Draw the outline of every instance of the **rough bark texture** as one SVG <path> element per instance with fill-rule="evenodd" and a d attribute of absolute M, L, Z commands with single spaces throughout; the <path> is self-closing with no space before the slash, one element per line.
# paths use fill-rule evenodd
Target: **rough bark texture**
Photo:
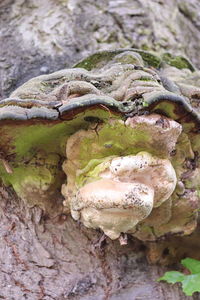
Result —
<path fill-rule="evenodd" d="M 146 262 L 144 246 L 135 239 L 130 239 L 127 246 L 120 246 L 118 241 L 104 240 L 101 233 L 86 229 L 72 220 L 70 216 L 60 215 L 50 218 L 43 215 L 42 210 L 36 207 L 30 209 L 26 208 L 13 192 L 1 187 L 1 225 L 0 264 L 0 299 L 18 300 L 25 299 L 35 300 L 43 299 L 47 300 L 54 299 L 60 300 L 65 299 L 100 299 L 124 300 L 141 299 L 181 299 L 188 300 L 193 297 L 185 297 L 178 286 L 170 286 L 163 283 L 157 283 L 156 280 L 167 268 L 150 265 Z M 198 295 L 192 299 L 199 299 Z"/>
<path fill-rule="evenodd" d="M 200 14 L 199 9 L 200 5 L 198 0 L 187 1 L 179 0 L 166 1 L 162 0 L 104 0 L 100 2 L 95 0 L 51 0 L 47 1 L 33 0 L 2 0 L 0 4 L 0 74 L 1 80 L 0 97 L 6 97 L 14 89 L 30 78 L 40 74 L 52 72 L 70 66 L 79 59 L 96 50 L 103 49 L 112 49 L 122 47 L 133 47 L 160 52 L 170 51 L 175 54 L 186 54 L 199 67 L 199 46 Z"/>
<path fill-rule="evenodd" d="M 187 1 L 179 0 L 166 1 L 118 0 L 97 1 L 89 0 L 51 0 L 47 1 L 33 0 L 3 0 L 0 4 L 0 77 L 1 81 L 0 92 L 0 98 L 4 98 L 9 95 L 11 91 L 31 77 L 61 69 L 70 66 L 79 59 L 96 50 L 123 47 L 133 47 L 162 52 L 170 51 L 175 54 L 186 54 L 199 67 L 199 57 L 200 4 L 198 0 Z M 88 230 L 72 220 L 70 216 L 57 215 L 53 217 L 45 216 L 40 208 L 27 208 L 21 200 L 11 191 L 2 186 L 0 192 L 1 227 L 0 232 L 1 239 L 0 248 L 0 298 L 9 300 L 38 299 L 81 299 L 85 300 L 100 299 L 122 300 L 157 299 L 192 299 L 183 295 L 178 285 L 172 286 L 162 283 L 157 283 L 156 280 L 167 268 L 149 265 L 145 257 L 146 249 L 139 241 L 130 238 L 127 246 L 121 247 L 118 242 L 102 238 L 102 233 L 92 230 Z M 177 251 L 175 244 L 171 262 L 190 254 L 190 239 L 179 239 L 179 243 L 187 248 L 186 254 L 183 250 Z M 160 261 L 157 253 L 155 262 L 166 261 L 166 246 L 163 241 Z M 194 243 L 192 247 L 193 254 L 198 251 L 199 246 Z M 149 252 L 152 262 L 155 252 Z M 194 295 L 193 299 L 200 299 L 199 295 Z"/>

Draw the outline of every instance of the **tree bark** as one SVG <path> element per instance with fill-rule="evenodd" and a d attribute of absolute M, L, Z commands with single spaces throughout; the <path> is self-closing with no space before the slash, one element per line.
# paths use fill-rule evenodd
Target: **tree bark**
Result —
<path fill-rule="evenodd" d="M 156 279 L 162 275 L 166 268 L 148 264 L 145 255 L 145 246 L 137 240 L 129 237 L 128 245 L 120 246 L 119 242 L 104 238 L 101 233 L 94 230 L 90 230 L 72 220 L 70 216 L 58 215 L 51 218 L 44 215 L 42 210 L 37 207 L 27 208 L 21 200 L 17 198 L 12 190 L 1 186 L 1 215 L 0 274 L 0 299 L 18 300 L 25 299 L 35 300 L 43 299 L 47 300 L 54 299 L 58 300 L 71 299 L 97 299 L 101 300 L 106 299 L 116 300 L 121 299 L 150 299 L 189 299 L 193 298 L 184 296 L 178 285 L 171 285 L 156 282 Z M 193 299 L 199 299 L 197 294 Z"/>
<path fill-rule="evenodd" d="M 156 51 L 157 53 L 170 52 L 176 55 L 186 55 L 200 68 L 199 38 L 200 20 L 199 9 L 200 5 L 198 0 L 185 1 L 181 0 L 166 1 L 162 0 L 102 0 L 101 4 L 96 0 L 52 0 L 48 1 L 32 0 L 1 0 L 0 5 L 0 76 L 1 80 L 0 87 L 0 98 L 5 98 L 17 87 L 29 79 L 40 74 L 48 73 L 71 66 L 80 59 L 97 50 L 130 47 Z"/>

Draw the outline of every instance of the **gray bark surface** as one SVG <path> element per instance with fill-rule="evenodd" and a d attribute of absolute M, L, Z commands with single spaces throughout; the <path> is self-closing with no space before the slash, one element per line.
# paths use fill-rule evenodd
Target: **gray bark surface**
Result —
<path fill-rule="evenodd" d="M 156 282 L 157 278 L 163 274 L 166 268 L 148 264 L 145 255 L 144 245 L 135 239 L 129 238 L 128 245 L 120 246 L 118 241 L 102 240 L 102 233 L 84 228 L 81 224 L 73 221 L 70 216 L 60 215 L 52 217 L 45 216 L 40 208 L 35 207 L 31 209 L 26 207 L 16 196 L 13 191 L 2 187 L 0 191 L 1 197 L 1 227 L 0 232 L 1 236 L 0 251 L 0 299 L 17 300 L 27 299 L 32 300 L 37 300 L 41 299 L 48 300 L 54 299 L 58 300 L 71 299 L 91 300 L 95 299 L 128 300 L 177 299 L 189 300 L 193 298 L 184 296 L 178 285 L 171 285 Z M 197 294 L 193 299 L 200 299 Z"/>
<path fill-rule="evenodd" d="M 5 98 L 17 87 L 32 77 L 72 66 L 76 61 L 97 50 L 131 47 L 153 50 L 159 53 L 170 51 L 174 54 L 187 55 L 193 63 L 200 67 L 199 35 L 200 23 L 200 4 L 198 0 L 185 1 L 181 0 L 162 1 L 150 0 L 104 0 L 100 1 L 88 0 L 1 0 L 0 5 L 0 98 Z M 146 261 L 146 250 L 143 244 L 137 240 L 129 237 L 128 245 L 121 247 L 118 241 L 103 240 L 101 232 L 87 229 L 73 220 L 68 216 L 62 215 L 48 216 L 38 207 L 28 208 L 13 192 L 2 185 L 0 192 L 0 235 L 1 239 L 0 248 L 0 299 L 15 300 L 63 299 L 100 300 L 106 299 L 115 300 L 189 299 L 200 299 L 198 294 L 191 297 L 184 296 L 179 286 L 155 282 L 166 271 L 166 267 L 151 265 Z"/>
<path fill-rule="evenodd" d="M 0 76 L 1 80 L 0 91 L 0 97 L 5 98 L 17 87 L 29 79 L 40 74 L 48 73 L 71 66 L 78 60 L 97 50 L 130 47 L 152 50 L 160 53 L 169 51 L 176 55 L 180 54 L 188 56 L 200 68 L 199 36 L 200 24 L 200 4 L 198 0 L 185 1 L 181 0 L 166 1 L 162 0 L 104 0 L 100 1 L 94 0 L 14 0 L 1 0 L 0 5 Z"/>

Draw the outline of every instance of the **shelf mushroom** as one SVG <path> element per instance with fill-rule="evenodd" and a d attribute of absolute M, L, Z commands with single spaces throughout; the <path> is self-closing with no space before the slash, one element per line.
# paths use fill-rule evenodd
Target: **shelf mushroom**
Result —
<path fill-rule="evenodd" d="M 143 241 L 154 241 L 168 234 L 190 234 L 196 228 L 198 211 L 200 207 L 200 162 L 199 155 L 200 111 L 198 102 L 199 88 L 188 85 L 200 74 L 187 59 L 169 55 L 160 57 L 148 52 L 136 49 L 121 49 L 113 51 L 100 51 L 81 61 L 72 68 L 33 78 L 14 91 L 9 98 L 0 101 L 0 175 L 2 184 L 9 186 L 29 206 L 40 206 L 47 215 L 71 214 L 75 220 L 79 219 L 86 227 L 100 228 L 112 239 L 118 238 L 121 232 L 129 233 Z"/>

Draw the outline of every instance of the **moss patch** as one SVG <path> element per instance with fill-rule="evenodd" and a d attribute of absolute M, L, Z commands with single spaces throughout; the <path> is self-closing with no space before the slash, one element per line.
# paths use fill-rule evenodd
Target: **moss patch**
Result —
<path fill-rule="evenodd" d="M 196 70 L 195 69 L 193 65 L 189 60 L 184 57 L 180 56 L 174 56 L 169 53 L 164 53 L 162 57 L 163 62 L 164 62 L 179 69 L 190 69 L 192 72 Z"/>
<path fill-rule="evenodd" d="M 159 67 L 161 63 L 161 59 L 159 57 L 152 53 L 145 51 L 137 49 L 133 49 L 129 48 L 131 49 L 122 49 L 110 51 L 100 51 L 84 59 L 75 65 L 74 64 L 74 68 L 83 68 L 90 71 L 91 70 L 97 68 L 101 68 L 114 58 L 116 56 L 122 53 L 129 52 L 138 53 L 142 58 L 146 66 L 151 66 L 157 68 Z M 123 62 L 126 63 L 126 62 L 127 61 Z"/>
<path fill-rule="evenodd" d="M 123 122 L 112 122 L 104 125 L 102 127 L 98 132 L 98 136 L 96 133 L 92 138 L 88 137 L 83 139 L 80 147 L 80 155 L 81 167 L 84 168 L 89 161 L 93 159 L 100 159 L 111 156 L 115 155 L 120 156 L 125 156 L 131 154 L 137 154 L 138 152 L 147 150 L 148 144 L 151 138 L 148 134 L 143 131 L 142 127 L 138 126 L 136 130 L 128 126 L 125 126 Z M 153 149 L 150 150 L 153 151 Z"/>
<path fill-rule="evenodd" d="M 75 119 L 68 121 L 52 122 L 52 124 L 42 124 L 38 122 L 32 125 L 27 125 L 26 122 L 20 122 L 16 124 L 16 126 L 11 125 L 1 126 L 1 134 L 5 139 L 2 138 L 1 143 L 1 148 L 3 149 L 8 158 L 9 156 L 8 163 L 14 172 L 11 174 L 7 173 L 1 162 L 0 167 L 0 175 L 5 184 L 11 184 L 19 196 L 22 197 L 25 195 L 32 200 L 31 197 L 32 192 L 30 190 L 30 198 L 28 195 L 28 188 L 33 189 L 42 191 L 46 188 L 51 190 L 51 184 L 55 188 L 61 185 L 62 173 L 62 162 L 66 156 L 66 145 L 68 137 L 81 128 L 83 129 L 87 129 L 91 123 L 87 121 L 90 116 L 98 118 L 102 120 L 102 122 L 107 122 L 110 117 L 110 112 L 99 109 L 89 110 L 87 112 L 79 114 Z M 113 118 L 118 118 L 118 116 L 113 115 Z"/>
<path fill-rule="evenodd" d="M 103 171 L 107 168 L 107 162 L 116 156 L 120 156 L 135 155 L 140 152 L 145 151 L 150 153 L 155 156 L 161 155 L 159 146 L 157 149 L 152 141 L 152 137 L 150 133 L 145 130 L 143 124 L 138 124 L 138 126 L 134 128 L 129 126 L 125 126 L 122 121 L 116 121 L 112 120 L 105 124 L 101 125 L 97 132 L 89 132 L 83 135 L 76 146 L 79 150 L 75 160 L 78 167 L 77 172 L 74 173 L 75 178 L 74 178 L 77 187 L 81 187 L 85 184 L 99 179 L 99 173 Z"/>

